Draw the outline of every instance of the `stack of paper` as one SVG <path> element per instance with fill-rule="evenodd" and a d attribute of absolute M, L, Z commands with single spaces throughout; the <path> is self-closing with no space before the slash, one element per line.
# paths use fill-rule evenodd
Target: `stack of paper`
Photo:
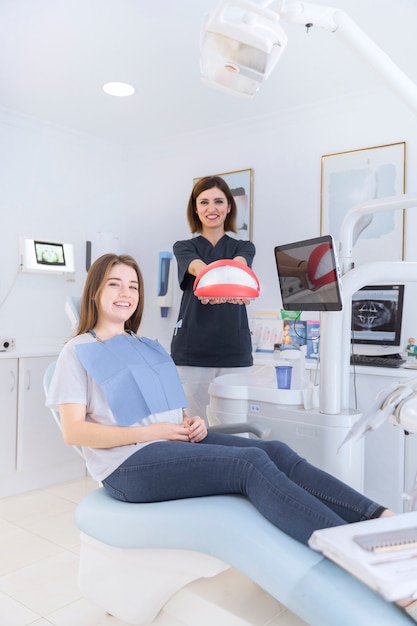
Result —
<path fill-rule="evenodd" d="M 320 552 L 379 593 L 388 601 L 394 601 L 404 598 L 417 597 L 417 510 L 409 513 L 315 531 L 309 541 L 309 546 Z"/>

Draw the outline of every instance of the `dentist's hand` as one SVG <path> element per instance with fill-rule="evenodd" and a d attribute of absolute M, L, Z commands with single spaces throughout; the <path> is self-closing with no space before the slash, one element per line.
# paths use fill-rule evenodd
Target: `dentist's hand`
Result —
<path fill-rule="evenodd" d="M 243 304 L 247 305 L 251 304 L 249 299 L 241 298 L 201 298 L 200 300 L 202 304 L 221 304 L 226 303 L 243 305 Z"/>

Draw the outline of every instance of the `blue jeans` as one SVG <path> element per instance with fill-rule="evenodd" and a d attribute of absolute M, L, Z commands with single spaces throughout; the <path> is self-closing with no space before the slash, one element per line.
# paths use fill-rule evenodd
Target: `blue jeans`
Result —
<path fill-rule="evenodd" d="M 172 442 L 168 441 L 151 443 L 135 453 L 103 481 L 103 485 L 112 496 L 123 501 L 144 503 L 223 494 L 242 494 L 247 497 L 263 516 L 288 535 L 306 544 L 314 530 L 363 520 L 379 516 L 384 508 L 327 473 L 311 465 L 285 444 L 279 441 L 254 440 L 227 434 L 209 433 L 201 443 Z"/>

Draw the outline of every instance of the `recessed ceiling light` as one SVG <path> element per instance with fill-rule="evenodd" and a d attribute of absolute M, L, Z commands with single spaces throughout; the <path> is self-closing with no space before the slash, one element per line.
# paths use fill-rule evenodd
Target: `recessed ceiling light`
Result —
<path fill-rule="evenodd" d="M 108 94 L 113 96 L 124 97 L 132 95 L 135 91 L 135 88 L 131 85 L 123 82 L 109 82 L 103 85 L 103 91 Z"/>

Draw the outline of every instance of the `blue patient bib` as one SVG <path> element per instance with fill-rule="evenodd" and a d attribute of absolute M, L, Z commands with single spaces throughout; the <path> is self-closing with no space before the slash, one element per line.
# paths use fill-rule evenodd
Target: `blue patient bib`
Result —
<path fill-rule="evenodd" d="M 184 407 L 187 403 L 175 365 L 170 356 L 158 342 L 145 338 L 140 338 L 135 335 L 119 335 L 107 341 L 99 341 L 76 345 L 76 351 L 81 363 L 88 373 L 101 387 L 108 403 L 118 424 L 128 426 L 141 421 L 150 415 Z"/>

